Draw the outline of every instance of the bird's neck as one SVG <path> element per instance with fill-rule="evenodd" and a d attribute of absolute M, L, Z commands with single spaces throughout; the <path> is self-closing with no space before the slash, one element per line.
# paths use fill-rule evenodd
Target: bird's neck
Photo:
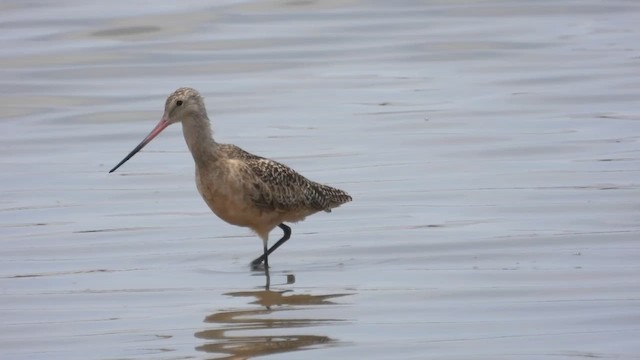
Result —
<path fill-rule="evenodd" d="M 183 133 L 186 142 L 195 162 L 197 167 L 202 167 L 215 161 L 218 157 L 218 144 L 214 141 L 210 124 L 210 122 L 206 115 L 199 114 L 195 114 L 192 118 L 182 120 Z"/>

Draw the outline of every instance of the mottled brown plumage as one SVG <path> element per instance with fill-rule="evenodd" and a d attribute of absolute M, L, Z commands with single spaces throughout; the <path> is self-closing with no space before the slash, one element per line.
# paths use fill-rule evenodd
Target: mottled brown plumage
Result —
<path fill-rule="evenodd" d="M 319 211 L 329 211 L 353 199 L 344 191 L 311 181 L 285 165 L 275 161 L 254 155 L 234 145 L 216 143 L 213 138 L 203 99 L 196 90 L 189 88 L 180 88 L 167 98 L 163 117 L 154 130 L 124 159 L 109 172 L 114 171 L 141 149 L 166 127 L 175 122 L 181 122 L 185 139 L 196 165 L 196 182 L 198 190 L 207 204 L 216 215 L 227 222 L 236 225 L 250 228 L 262 238 L 264 253 L 251 263 L 256 266 L 264 261 L 266 270 L 268 274 L 268 255 L 289 238 L 290 228 L 282 222 L 297 222 Z M 284 235 L 271 249 L 267 249 L 268 235 L 277 225 L 284 230 Z"/>
<path fill-rule="evenodd" d="M 251 154 L 234 145 L 228 144 L 221 144 L 217 147 L 227 158 L 239 160 L 246 164 L 249 171 L 244 179 L 250 179 L 254 189 L 247 189 L 249 197 L 255 206 L 266 211 L 277 211 L 281 212 L 292 211 L 329 211 L 333 208 L 352 200 L 350 196 L 341 190 L 314 182 L 304 177 L 292 169 L 278 162 Z"/>

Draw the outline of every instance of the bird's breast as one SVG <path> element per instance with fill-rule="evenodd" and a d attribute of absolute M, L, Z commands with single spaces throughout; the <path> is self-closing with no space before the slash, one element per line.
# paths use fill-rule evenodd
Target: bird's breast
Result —
<path fill-rule="evenodd" d="M 222 171 L 196 171 L 196 182 L 198 190 L 206 203 L 213 212 L 223 220 L 231 224 L 248 227 L 253 227 L 253 223 L 256 217 L 260 216 L 259 212 L 248 199 L 246 192 L 246 186 L 241 179 L 238 178 L 237 174 L 229 169 L 225 169 Z"/>

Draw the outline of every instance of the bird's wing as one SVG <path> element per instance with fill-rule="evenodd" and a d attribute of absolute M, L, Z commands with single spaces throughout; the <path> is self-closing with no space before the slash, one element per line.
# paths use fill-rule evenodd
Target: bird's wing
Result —
<path fill-rule="evenodd" d="M 251 196 L 252 200 L 258 207 L 284 211 L 305 208 L 317 210 L 319 211 L 325 209 L 318 196 L 313 197 L 314 189 L 314 183 L 310 181 L 290 168 L 280 163 L 269 159 L 262 158 L 260 159 L 253 159 L 248 161 L 249 167 L 256 177 L 256 181 Z"/>
<path fill-rule="evenodd" d="M 305 209 L 321 211 L 330 209 L 351 199 L 348 195 L 340 190 L 316 183 L 309 180 L 284 164 L 249 153 L 234 145 L 226 145 L 230 147 L 225 151 L 230 158 L 240 160 L 245 165 L 245 170 L 253 181 L 247 182 L 247 191 L 251 200 L 257 207 L 270 210 L 285 211 L 299 209 Z"/>

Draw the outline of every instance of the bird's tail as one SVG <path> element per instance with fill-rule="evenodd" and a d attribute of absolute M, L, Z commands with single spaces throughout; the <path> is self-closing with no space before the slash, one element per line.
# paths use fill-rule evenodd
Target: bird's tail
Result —
<path fill-rule="evenodd" d="M 325 185 L 318 184 L 317 190 L 321 195 L 324 198 L 323 205 L 325 211 L 329 211 L 333 208 L 337 207 L 345 203 L 352 201 L 352 198 L 349 194 L 342 190 Z"/>

